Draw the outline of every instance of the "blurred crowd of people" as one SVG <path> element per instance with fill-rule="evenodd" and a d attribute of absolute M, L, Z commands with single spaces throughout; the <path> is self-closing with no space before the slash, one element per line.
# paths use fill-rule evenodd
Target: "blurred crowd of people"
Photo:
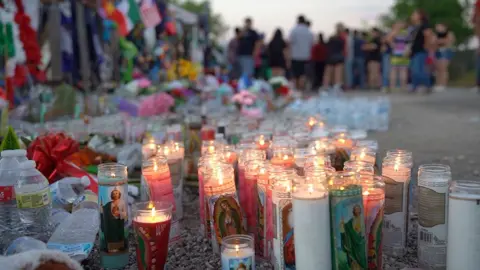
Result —
<path fill-rule="evenodd" d="M 228 43 L 227 54 L 230 77 L 237 78 L 244 76 L 268 79 L 277 76 L 286 76 L 300 90 L 318 90 L 382 89 L 386 93 L 397 89 L 413 92 L 443 91 L 448 83 L 448 66 L 453 55 L 454 35 L 445 24 L 439 23 L 435 25 L 430 24 L 426 13 L 421 10 L 415 10 L 407 21 L 398 21 L 387 32 L 376 28 L 366 31 L 349 29 L 339 22 L 336 26 L 335 33 L 326 39 L 321 32 L 315 37 L 310 28 L 310 21 L 303 16 L 299 16 L 296 24 L 286 38 L 280 28 L 275 31 L 270 41 L 265 41 L 265 36 L 254 29 L 252 18 L 246 18 L 244 27 L 235 29 L 235 37 Z"/>

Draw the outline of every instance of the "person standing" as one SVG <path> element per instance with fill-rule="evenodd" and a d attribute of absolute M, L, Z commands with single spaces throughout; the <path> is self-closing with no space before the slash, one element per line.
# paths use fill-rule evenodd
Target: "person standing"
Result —
<path fill-rule="evenodd" d="M 478 42 L 480 44 L 480 0 L 476 0 L 475 7 L 472 20 L 474 27 L 474 32 Z M 476 90 L 479 94 L 480 92 L 480 45 L 477 49 L 476 56 Z"/>
<path fill-rule="evenodd" d="M 448 70 L 450 61 L 453 55 L 453 50 L 452 48 L 455 42 L 455 37 L 452 31 L 450 31 L 446 25 L 441 23 L 437 23 L 435 27 L 435 31 L 437 43 L 436 59 L 435 63 L 435 67 L 436 85 L 433 89 L 437 92 L 445 91 L 449 78 L 449 72 Z"/>
<path fill-rule="evenodd" d="M 227 59 L 229 67 L 229 74 L 232 79 L 238 79 L 240 76 L 240 66 L 238 62 L 237 55 L 238 45 L 240 37 L 241 32 L 240 28 L 236 27 L 234 31 L 235 31 L 235 35 L 231 40 L 228 45 L 227 50 Z"/>
<path fill-rule="evenodd" d="M 397 81 L 401 82 L 399 83 L 402 90 L 406 89 L 408 84 L 408 67 L 410 62 L 409 58 L 405 55 L 407 47 L 408 35 L 408 31 L 405 22 L 398 22 L 394 24 L 391 32 L 387 36 L 385 39 L 386 43 L 389 44 L 392 50 L 391 54 L 390 63 L 391 64 L 390 71 L 390 90 L 395 89 L 397 85 Z"/>
<path fill-rule="evenodd" d="M 364 45 L 364 49 L 366 52 L 366 57 L 368 77 L 368 84 L 371 89 L 377 89 L 381 87 L 382 81 L 381 73 L 382 51 L 381 52 L 382 47 L 381 34 L 378 28 L 373 28 L 370 34 L 370 38 L 369 42 Z"/>
<path fill-rule="evenodd" d="M 254 55 L 258 55 L 261 45 L 261 41 L 257 32 L 253 28 L 253 23 L 251 18 L 246 18 L 244 28 L 241 32 L 240 37 L 238 42 L 237 55 L 238 60 L 241 70 L 241 76 L 246 76 L 251 79 L 254 74 L 255 64 Z"/>
<path fill-rule="evenodd" d="M 291 54 L 291 67 L 294 79 L 295 79 L 295 85 L 297 89 L 305 89 L 306 70 L 307 64 L 310 59 L 311 54 L 311 50 L 314 42 L 313 35 L 308 27 L 307 22 L 304 16 L 300 15 L 297 20 L 297 25 L 291 30 L 289 41 Z"/>
<path fill-rule="evenodd" d="M 436 38 L 430 26 L 429 26 L 426 14 L 421 10 L 415 10 L 412 14 L 410 19 L 413 26 L 413 30 L 411 34 L 411 45 L 409 50 L 410 60 L 410 68 L 412 83 L 412 91 L 422 90 L 425 89 L 427 93 L 431 92 L 431 67 L 433 63 Z"/>
<path fill-rule="evenodd" d="M 355 72 L 353 73 L 358 75 L 358 84 L 360 88 L 361 89 L 365 89 L 366 83 L 365 57 L 365 53 L 363 49 L 364 44 L 367 37 L 367 34 L 356 30 L 355 32 L 354 30 L 354 58 L 353 65 Z"/>
<path fill-rule="evenodd" d="M 350 89 L 353 85 L 353 71 L 354 49 L 354 37 L 353 32 L 351 32 L 347 27 L 344 31 L 345 39 L 345 85 L 346 89 Z"/>
<path fill-rule="evenodd" d="M 287 52 L 288 47 L 286 42 L 283 37 L 283 33 L 282 33 L 281 29 L 276 29 L 276 30 L 271 40 L 268 45 L 268 53 L 267 51 L 269 65 L 271 69 L 272 76 L 275 77 L 280 76 L 284 76 L 287 65 L 286 65 L 288 57 L 288 50 Z"/>
<path fill-rule="evenodd" d="M 327 64 L 323 80 L 323 89 L 329 89 L 332 84 L 332 76 L 333 78 L 333 90 L 337 91 L 341 90 L 343 84 L 344 64 L 344 56 L 345 40 L 342 36 L 343 28 L 341 24 L 337 24 L 336 31 L 335 35 L 331 36 L 327 44 L 327 57 L 326 64 Z"/>
<path fill-rule="evenodd" d="M 311 58 L 313 62 L 314 68 L 313 90 L 321 86 L 323 80 L 326 62 L 327 52 L 327 47 L 322 34 L 321 32 L 318 37 L 317 43 L 313 46 L 312 50 L 312 54 Z"/>

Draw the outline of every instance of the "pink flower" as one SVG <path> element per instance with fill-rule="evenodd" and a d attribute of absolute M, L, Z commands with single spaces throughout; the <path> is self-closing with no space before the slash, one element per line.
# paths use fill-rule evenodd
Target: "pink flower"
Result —
<path fill-rule="evenodd" d="M 174 99 L 168 94 L 161 92 L 163 93 L 158 93 L 147 97 L 141 101 L 139 108 L 138 115 L 142 117 L 146 117 L 151 116 L 162 114 L 168 112 L 175 103 Z"/>

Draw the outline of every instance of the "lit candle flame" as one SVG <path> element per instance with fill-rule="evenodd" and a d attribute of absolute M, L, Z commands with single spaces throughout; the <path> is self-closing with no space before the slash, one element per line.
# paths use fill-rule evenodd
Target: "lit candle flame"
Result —
<path fill-rule="evenodd" d="M 211 153 L 213 153 L 215 149 L 215 147 L 213 146 L 209 146 L 208 148 L 208 152 Z"/>
<path fill-rule="evenodd" d="M 112 171 L 110 175 L 112 178 L 116 177 L 115 173 L 113 172 Z"/>
<path fill-rule="evenodd" d="M 151 217 L 155 217 L 156 213 L 155 211 L 155 207 L 154 206 L 151 210 Z"/>
<path fill-rule="evenodd" d="M 230 158 L 231 154 L 230 152 L 226 152 L 228 153 L 226 154 L 227 158 Z"/>
<path fill-rule="evenodd" d="M 310 194 L 314 191 L 313 186 L 313 184 L 309 184 L 308 186 L 308 190 Z"/>
<path fill-rule="evenodd" d="M 364 191 L 363 194 L 364 196 L 368 196 L 369 195 L 369 191 L 367 190 L 368 191 Z"/>
<path fill-rule="evenodd" d="M 164 155 L 168 155 L 170 151 L 169 148 L 165 148 L 164 151 Z"/>
<path fill-rule="evenodd" d="M 342 144 L 345 144 L 346 143 L 345 139 L 338 139 L 338 142 Z"/>
<path fill-rule="evenodd" d="M 263 146 L 265 143 L 266 142 L 262 139 L 260 139 L 259 142 L 259 144 Z"/>
<path fill-rule="evenodd" d="M 344 190 L 344 189 L 343 185 L 341 188 L 340 186 L 340 190 Z"/>
<path fill-rule="evenodd" d="M 152 209 L 153 208 L 154 210 L 154 205 L 152 201 L 150 201 L 148 207 L 146 208 Z"/>
<path fill-rule="evenodd" d="M 178 151 L 179 151 L 179 144 L 177 143 L 175 143 L 175 150 Z"/>
<path fill-rule="evenodd" d="M 235 250 L 238 256 L 239 249 L 239 246 L 237 245 L 235 245 Z"/>
<path fill-rule="evenodd" d="M 288 155 L 284 155 L 283 158 L 283 160 L 288 160 Z"/>
<path fill-rule="evenodd" d="M 265 174 L 265 169 L 263 168 L 260 169 L 260 174 Z"/>
<path fill-rule="evenodd" d="M 360 159 L 364 159 L 365 157 L 365 152 L 362 151 L 360 155 Z"/>
<path fill-rule="evenodd" d="M 329 185 L 333 185 L 333 180 L 330 180 L 329 183 Z"/>
<path fill-rule="evenodd" d="M 394 171 L 398 171 L 399 167 L 399 164 L 397 163 L 395 163 L 394 167 Z"/>

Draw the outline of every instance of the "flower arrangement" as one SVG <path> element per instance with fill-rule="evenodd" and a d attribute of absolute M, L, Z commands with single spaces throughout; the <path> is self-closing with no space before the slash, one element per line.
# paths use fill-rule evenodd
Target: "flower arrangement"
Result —
<path fill-rule="evenodd" d="M 257 106 L 258 97 L 254 94 L 249 91 L 245 90 L 241 90 L 240 92 L 234 95 L 231 99 L 231 101 L 235 104 L 242 115 L 247 117 L 256 119 L 261 118 L 263 117 L 263 113 L 262 109 Z"/>
<path fill-rule="evenodd" d="M 178 79 L 186 79 L 191 81 L 195 81 L 197 78 L 199 69 L 198 66 L 190 61 L 183 59 L 181 59 L 177 61 L 174 61 L 170 67 L 168 68 L 167 75 L 168 80 L 170 81 Z"/>
<path fill-rule="evenodd" d="M 290 90 L 288 86 L 288 82 L 286 78 L 284 77 L 278 76 L 280 77 L 274 77 L 269 80 L 269 82 L 276 96 L 287 96 L 290 94 Z"/>

